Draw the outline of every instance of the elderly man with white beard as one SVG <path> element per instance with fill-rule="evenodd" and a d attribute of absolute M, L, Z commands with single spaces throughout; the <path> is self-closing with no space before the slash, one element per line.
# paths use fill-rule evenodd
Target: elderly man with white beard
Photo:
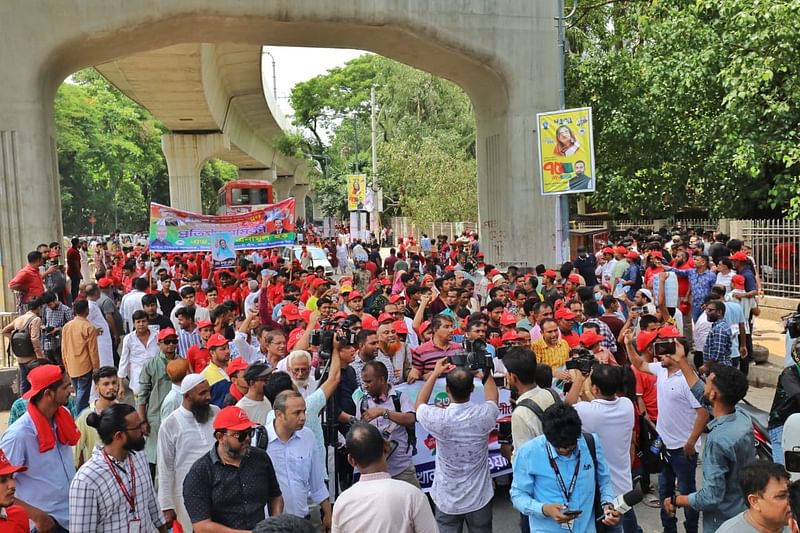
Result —
<path fill-rule="evenodd" d="M 312 356 L 307 350 L 295 350 L 290 352 L 286 359 L 287 363 L 287 369 L 297 390 L 305 399 L 309 396 L 316 390 L 319 385 L 311 373 L 313 369 L 312 364 Z"/>
<path fill-rule="evenodd" d="M 192 523 L 184 505 L 183 494 L 183 481 L 194 463 L 211 449 L 215 442 L 213 423 L 215 417 L 220 410 L 217 406 L 211 404 L 211 395 L 209 383 L 201 374 L 187 374 L 181 383 L 182 405 L 161 422 L 158 439 L 157 462 L 159 485 L 158 496 L 159 504 L 169 525 L 175 520 L 179 522 L 184 531 L 192 531 Z"/>

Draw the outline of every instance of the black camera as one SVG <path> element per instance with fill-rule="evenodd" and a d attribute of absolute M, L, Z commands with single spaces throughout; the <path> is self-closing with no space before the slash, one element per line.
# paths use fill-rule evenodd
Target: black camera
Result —
<path fill-rule="evenodd" d="M 448 357 L 449 362 L 456 366 L 463 367 L 470 371 L 475 371 L 480 370 L 486 372 L 494 369 L 492 358 L 488 351 L 486 342 L 480 339 L 468 340 L 465 339 L 462 344 L 463 351 Z"/>
<path fill-rule="evenodd" d="M 580 347 L 578 348 L 574 348 L 570 350 L 570 359 L 566 361 L 566 369 L 569 370 L 575 369 L 580 371 L 584 376 L 588 376 L 590 374 L 593 367 L 597 362 L 592 352 L 585 348 Z"/>
<path fill-rule="evenodd" d="M 654 355 L 659 357 L 664 356 L 674 355 L 676 352 L 676 344 L 674 339 L 668 339 L 664 340 L 659 340 L 653 343 L 653 347 L 654 351 Z"/>
<path fill-rule="evenodd" d="M 334 339 L 336 339 L 340 345 L 354 345 L 356 342 L 356 333 L 351 330 L 349 322 L 344 321 L 341 325 L 334 320 L 324 320 L 320 322 L 320 329 L 314 331 L 311 336 L 310 341 L 310 345 L 318 347 L 318 356 L 321 360 L 325 361 L 329 360 L 333 353 Z"/>

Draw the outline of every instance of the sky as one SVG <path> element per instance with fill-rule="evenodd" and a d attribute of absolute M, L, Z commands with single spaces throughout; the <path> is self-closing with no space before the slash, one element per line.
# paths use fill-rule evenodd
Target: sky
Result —
<path fill-rule="evenodd" d="M 359 50 L 323 48 L 266 46 L 262 50 L 271 53 L 275 60 L 275 72 L 278 100 L 284 113 L 288 116 L 293 114 L 288 98 L 293 87 L 298 83 L 325 73 L 330 69 L 339 66 L 343 66 L 346 62 L 368 52 Z M 269 56 L 265 52 L 263 66 L 269 86 L 269 90 L 273 90 L 271 72 L 272 64 Z"/>

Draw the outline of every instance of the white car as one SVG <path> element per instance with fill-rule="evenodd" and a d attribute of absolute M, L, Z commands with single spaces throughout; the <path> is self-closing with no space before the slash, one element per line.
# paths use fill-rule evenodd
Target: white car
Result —
<path fill-rule="evenodd" d="M 327 255 L 327 251 L 316 246 L 306 246 L 306 248 L 311 257 L 311 267 L 315 268 L 320 266 L 324 267 L 325 277 L 331 277 L 335 274 Z M 301 258 L 302 248 L 299 244 L 295 246 L 286 247 L 282 250 L 281 255 L 288 264 L 294 259 L 300 261 Z M 294 256 L 290 259 L 290 253 Z"/>

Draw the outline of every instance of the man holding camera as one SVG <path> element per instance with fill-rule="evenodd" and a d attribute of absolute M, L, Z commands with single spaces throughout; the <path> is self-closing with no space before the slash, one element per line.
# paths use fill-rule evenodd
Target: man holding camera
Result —
<path fill-rule="evenodd" d="M 431 495 L 436 507 L 436 521 L 441 533 L 461 532 L 465 521 L 471 533 L 483 533 L 492 531 L 492 515 L 491 500 L 493 495 L 492 484 L 488 464 L 488 436 L 495 426 L 499 412 L 497 387 L 491 376 L 484 380 L 484 403 L 470 403 L 470 397 L 474 389 L 474 376 L 482 377 L 479 371 L 474 374 L 464 367 L 453 367 L 445 356 L 437 361 L 418 395 L 416 405 L 417 420 L 436 441 L 435 472 Z M 446 408 L 427 404 L 436 381 L 446 371 L 446 390 L 449 402 Z"/>
<path fill-rule="evenodd" d="M 674 497 L 676 479 L 680 494 L 690 494 L 696 491 L 697 452 L 701 449 L 699 439 L 709 419 L 708 413 L 695 398 L 676 359 L 676 339 L 683 337 L 676 327 L 668 326 L 656 331 L 641 331 L 636 343 L 641 350 L 648 350 L 652 343 L 655 362 L 647 363 L 639 354 L 633 344 L 633 336 L 630 330 L 624 336 L 627 352 L 633 365 L 643 372 L 655 375 L 659 412 L 669 412 L 671 416 L 659 416 L 656 429 L 664 444 L 666 462 L 659 476 L 659 499 L 663 501 Z M 686 532 L 693 533 L 698 530 L 699 513 L 690 507 L 685 507 Z M 661 521 L 666 533 L 677 533 L 677 519 L 662 506 Z"/>
<path fill-rule="evenodd" d="M 387 460 L 389 474 L 395 479 L 405 481 L 420 488 L 412 458 L 413 452 L 412 432 L 416 423 L 416 417 L 413 406 L 407 395 L 403 395 L 388 384 L 388 373 L 384 365 L 377 361 L 370 361 L 362 368 L 362 384 L 365 394 L 357 405 L 356 417 L 377 427 L 391 446 Z"/>

